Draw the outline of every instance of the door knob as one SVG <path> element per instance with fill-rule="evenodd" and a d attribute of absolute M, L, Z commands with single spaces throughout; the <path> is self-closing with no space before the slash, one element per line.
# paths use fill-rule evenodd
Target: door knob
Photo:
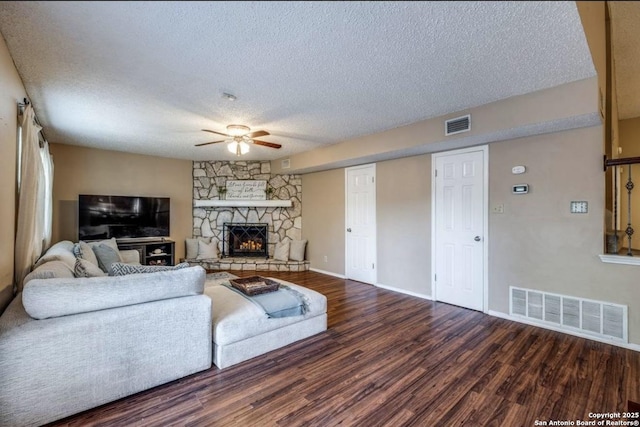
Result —
<path fill-rule="evenodd" d="M 475 236 L 474 240 L 477 242 L 481 241 L 481 237 L 479 236 Z"/>
<path fill-rule="evenodd" d="M 347 228 L 347 232 L 351 232 L 352 231 L 351 228 Z"/>

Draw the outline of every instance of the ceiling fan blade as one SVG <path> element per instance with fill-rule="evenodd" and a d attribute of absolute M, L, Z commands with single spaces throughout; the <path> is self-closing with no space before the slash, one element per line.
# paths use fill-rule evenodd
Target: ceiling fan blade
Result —
<path fill-rule="evenodd" d="M 211 130 L 206 129 L 202 129 L 202 131 L 208 132 L 224 136 L 228 137 L 232 137 L 232 136 L 227 134 Z"/>
<path fill-rule="evenodd" d="M 270 135 L 271 134 L 263 130 L 258 130 L 260 131 L 255 131 L 247 134 L 246 136 L 250 138 L 252 138 Z"/>
<path fill-rule="evenodd" d="M 214 141 L 208 142 L 197 144 L 194 145 L 196 146 L 202 146 L 212 144 L 223 142 L 226 140 L 220 140 L 218 141 Z"/>
<path fill-rule="evenodd" d="M 272 148 L 276 148 L 277 149 L 281 148 L 281 146 L 282 145 L 273 143 L 257 140 L 253 140 L 253 143 L 257 145 L 260 145 Z"/>

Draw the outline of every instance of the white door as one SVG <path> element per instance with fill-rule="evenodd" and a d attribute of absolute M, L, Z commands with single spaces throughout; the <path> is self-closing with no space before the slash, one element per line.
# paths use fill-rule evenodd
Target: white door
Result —
<path fill-rule="evenodd" d="M 375 165 L 368 165 L 346 169 L 346 273 L 347 278 L 375 285 L 377 278 L 376 271 L 376 198 Z"/>
<path fill-rule="evenodd" d="M 487 146 L 480 148 L 461 150 L 433 155 L 434 177 L 434 244 L 433 249 L 434 283 L 434 296 L 436 300 L 480 311 L 485 310 L 485 293 L 486 215 L 488 202 L 486 188 L 485 162 L 487 158 Z"/>

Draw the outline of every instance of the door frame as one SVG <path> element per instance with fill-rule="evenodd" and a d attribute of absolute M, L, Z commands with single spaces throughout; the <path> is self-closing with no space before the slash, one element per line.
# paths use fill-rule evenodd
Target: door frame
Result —
<path fill-rule="evenodd" d="M 378 269 L 377 252 L 377 182 L 376 163 L 370 163 L 372 164 L 367 164 L 350 167 L 345 168 L 345 172 L 344 176 L 345 180 L 345 219 L 344 228 L 345 260 L 344 258 L 345 276 L 348 279 L 352 279 L 348 273 L 349 250 L 348 241 L 348 235 L 346 230 L 349 226 L 348 224 L 349 214 L 348 193 L 349 189 L 348 174 L 349 170 L 354 170 L 368 168 L 372 168 L 374 180 L 374 192 L 373 196 L 374 200 L 374 209 L 373 213 L 375 228 L 374 226 L 373 245 L 374 270 L 373 274 L 374 278 L 372 285 L 377 285 L 377 273 Z"/>
<path fill-rule="evenodd" d="M 436 238 L 437 234 L 436 217 L 436 180 L 435 176 L 436 166 L 436 159 L 441 157 L 479 151 L 483 152 L 483 209 L 484 215 L 482 227 L 483 229 L 483 274 L 482 280 L 483 292 L 483 313 L 489 313 L 488 300 L 489 296 L 488 285 L 488 281 L 489 273 L 488 269 L 489 217 L 489 145 L 481 145 L 472 147 L 442 152 L 433 153 L 431 157 L 431 168 L 432 172 L 431 189 L 431 231 L 432 235 L 431 244 L 431 293 L 433 301 L 438 301 L 437 297 L 436 282 L 435 278 L 436 272 L 436 249 L 437 245 Z"/>

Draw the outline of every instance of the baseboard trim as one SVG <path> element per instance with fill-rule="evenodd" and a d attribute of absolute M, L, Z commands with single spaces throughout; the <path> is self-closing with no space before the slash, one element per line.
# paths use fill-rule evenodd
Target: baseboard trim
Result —
<path fill-rule="evenodd" d="M 344 279 L 346 279 L 346 276 L 339 274 L 327 271 L 314 268 L 309 268 L 310 271 L 312 271 L 323 274 L 339 278 Z"/>
<path fill-rule="evenodd" d="M 486 313 L 491 316 L 520 323 L 542 328 L 574 336 L 620 347 L 640 352 L 640 345 L 636 344 L 619 342 L 612 340 L 601 339 L 595 336 L 587 334 L 583 334 L 577 331 L 560 328 L 545 324 L 539 323 L 515 316 L 496 311 L 490 310 Z"/>
<path fill-rule="evenodd" d="M 432 297 L 427 295 L 418 293 L 411 291 L 395 287 L 382 284 L 383 283 L 376 283 L 375 286 L 378 287 L 388 290 L 416 297 L 423 299 L 430 300 L 432 301 L 434 299 Z"/>

